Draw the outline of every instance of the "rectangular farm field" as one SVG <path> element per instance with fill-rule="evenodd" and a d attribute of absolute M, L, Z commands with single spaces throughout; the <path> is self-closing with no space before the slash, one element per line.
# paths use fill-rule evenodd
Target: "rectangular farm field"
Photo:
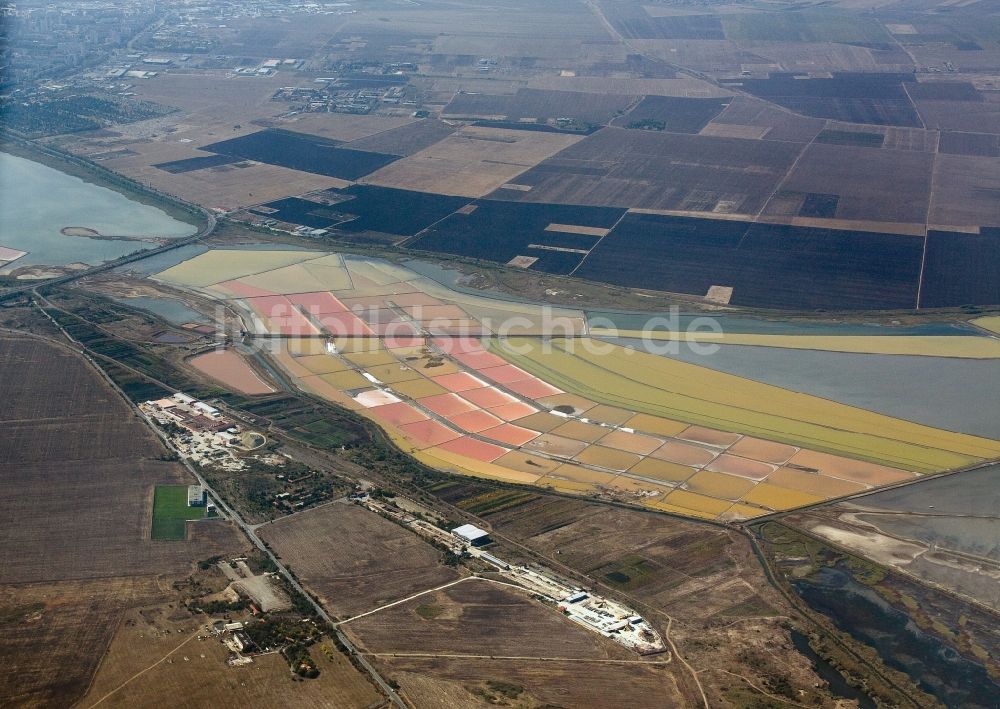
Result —
<path fill-rule="evenodd" d="M 730 82 L 747 92 L 808 116 L 866 124 L 923 127 L 904 85 L 914 83 L 913 74 L 874 73 L 870 74 L 850 73 L 834 73 L 830 78 L 814 78 L 786 73 L 773 73 L 766 79 L 741 79 Z"/>
<path fill-rule="evenodd" d="M 535 258 L 531 269 L 554 273 L 568 273 L 579 263 L 583 255 L 598 241 L 596 236 L 546 230 L 551 225 L 570 225 L 608 229 L 613 226 L 625 211 L 620 209 L 480 200 L 472 213 L 455 213 L 406 244 L 412 248 L 507 263 L 519 255 Z"/>
<path fill-rule="evenodd" d="M 356 150 L 339 147 L 341 142 L 312 135 L 272 129 L 267 129 L 255 133 L 205 146 L 202 150 L 241 159 L 247 159 L 320 175 L 349 180 L 355 180 L 399 159 L 396 155 Z"/>
<path fill-rule="evenodd" d="M 945 131 L 940 134 L 939 152 L 954 155 L 990 157 L 1000 157 L 1000 135 L 981 133 L 951 132 Z"/>
<path fill-rule="evenodd" d="M 647 96 L 627 114 L 616 119 L 612 125 L 633 129 L 664 130 L 671 132 L 696 134 L 730 104 L 731 98 L 715 99 L 654 96 Z"/>
<path fill-rule="evenodd" d="M 882 147 L 885 137 L 882 133 L 837 130 L 828 129 L 821 132 L 816 138 L 816 142 L 828 144 L 841 145 L 851 145 L 865 147 Z"/>
<path fill-rule="evenodd" d="M 621 285 L 666 291 L 704 295 L 711 286 L 731 280 L 737 268 L 735 257 L 737 247 L 749 228 L 748 222 L 709 220 L 641 214 L 627 214 L 621 222 L 597 247 L 576 274 L 583 278 Z"/>
<path fill-rule="evenodd" d="M 756 214 L 774 191 L 802 149 L 801 145 L 786 142 L 753 140 L 609 127 L 585 138 L 519 176 L 516 182 L 529 188 L 525 191 L 499 190 L 493 195 L 512 200 L 587 205 L 608 205 L 636 208 Z"/>
<path fill-rule="evenodd" d="M 152 167 L 174 174 L 184 173 L 213 167 L 217 167 L 231 164 L 239 161 L 239 158 L 233 157 L 226 155 L 217 154 L 156 164 Z"/>
<path fill-rule="evenodd" d="M 184 485 L 157 485 L 154 492 L 153 513 L 151 537 L 154 540 L 182 540 L 186 538 L 186 521 L 204 518 L 205 514 L 205 507 L 188 507 L 188 487 Z"/>
<path fill-rule="evenodd" d="M 633 96 L 533 89 L 519 89 L 515 95 L 457 94 L 443 111 L 444 115 L 478 116 L 486 118 L 503 118 L 512 122 L 533 120 L 543 124 L 550 120 L 565 118 L 584 124 L 606 124 L 635 100 Z"/>
<path fill-rule="evenodd" d="M 889 308 L 912 307 L 915 301 L 922 246 L 920 238 L 868 232 L 839 231 L 786 226 L 635 214 L 630 214 L 595 249 L 575 275 L 585 278 L 627 286 L 704 295 L 711 285 L 734 287 L 732 303 L 749 306 L 786 308 Z"/>
<path fill-rule="evenodd" d="M 411 155 L 443 139 L 454 132 L 455 128 L 442 121 L 428 119 L 414 122 L 353 141 L 343 146 L 349 149 L 404 156 Z"/>
<path fill-rule="evenodd" d="M 343 190 L 330 190 L 331 194 L 349 198 L 333 207 L 337 210 L 356 217 L 337 226 L 341 231 L 354 232 L 372 231 L 405 236 L 411 236 L 451 214 L 470 202 L 468 198 L 358 184 Z"/>
<path fill-rule="evenodd" d="M 926 261 L 920 303 L 922 307 L 950 307 L 969 304 L 1000 304 L 1000 281 L 996 276 L 1000 268 L 1000 228 L 983 228 L 980 234 L 974 234 L 934 231 L 928 232 Z"/>
<path fill-rule="evenodd" d="M 317 202 L 297 197 L 290 197 L 268 203 L 261 208 L 252 208 L 250 211 L 263 217 L 308 227 L 312 229 L 327 229 L 346 219 L 346 215 L 339 215 L 334 208 Z"/>
<path fill-rule="evenodd" d="M 726 40 L 720 16 L 707 14 L 657 16 L 638 3 L 617 3 L 614 7 L 614 13 L 609 18 L 619 32 L 626 38 L 650 40 Z M 656 5 L 652 5 L 655 11 Z"/>

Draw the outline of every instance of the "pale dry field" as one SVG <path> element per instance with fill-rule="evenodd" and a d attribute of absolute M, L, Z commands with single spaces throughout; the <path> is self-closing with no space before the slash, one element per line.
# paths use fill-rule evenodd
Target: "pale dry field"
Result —
<path fill-rule="evenodd" d="M 343 187 L 351 184 L 343 180 L 261 163 L 250 163 L 248 167 L 226 166 L 173 174 L 151 166 L 162 162 L 209 155 L 184 146 L 171 146 L 165 150 L 156 149 L 147 154 L 146 144 L 131 147 L 138 155 L 105 161 L 105 166 L 133 179 L 206 208 L 216 208 L 229 211 L 311 191 Z M 169 158 L 157 157 L 156 153 L 169 154 Z"/>
<path fill-rule="evenodd" d="M 230 652 L 217 638 L 198 639 L 197 635 L 207 635 L 204 625 L 209 616 L 192 616 L 180 610 L 173 619 L 168 608 L 129 612 L 118 630 L 90 690 L 78 706 L 127 707 L 152 706 L 162 703 L 164 697 L 185 698 L 201 706 L 242 708 L 248 706 L 294 706 L 308 709 L 333 706 L 348 709 L 367 707 L 381 699 L 374 687 L 327 639 L 312 648 L 311 654 L 320 672 L 319 678 L 296 681 L 279 653 L 257 656 L 251 665 L 230 668 L 225 662 Z M 324 653 L 323 644 L 330 650 Z"/>
<path fill-rule="evenodd" d="M 365 138 L 413 123 L 416 119 L 405 117 L 395 117 L 368 115 L 356 115 L 332 113 L 309 113 L 297 116 L 283 123 L 280 127 L 298 132 L 308 133 L 339 141 L 349 142 Z"/>
<path fill-rule="evenodd" d="M 530 598 L 528 593 L 482 579 L 471 579 L 452 587 L 431 593 L 341 626 L 367 651 L 375 653 L 440 653 L 482 655 L 608 659 L 633 659 L 634 654 L 622 646 L 563 617 L 556 608 L 548 607 Z"/>
<path fill-rule="evenodd" d="M 439 563 L 441 553 L 411 532 L 359 506 L 336 502 L 285 518 L 260 528 L 258 532 L 331 613 L 338 616 L 355 615 L 426 589 L 458 579 L 459 573 Z"/>
<path fill-rule="evenodd" d="M 9 584 L 0 586 L 0 658 L 5 669 L 0 675 L 0 704 L 7 706 L 69 706 L 85 692 L 106 648 L 111 641 L 126 606 L 133 603 L 148 603 L 162 597 L 166 590 L 164 578 L 148 576 L 73 580 L 28 584 Z"/>
<path fill-rule="evenodd" d="M 277 117 L 287 111 L 287 104 L 269 100 L 277 89 L 287 85 L 310 84 L 309 80 L 283 74 L 270 77 L 233 77 L 221 72 L 180 73 L 170 72 L 136 84 L 138 98 L 178 108 L 178 112 L 158 119 L 117 127 L 113 132 L 86 133 L 73 137 L 67 147 L 78 154 L 95 155 L 125 151 L 101 161 L 103 165 L 126 176 L 207 208 L 231 210 L 316 190 L 348 186 L 347 181 L 272 165 L 244 161 L 247 167 L 224 166 L 174 174 L 152 167 L 160 163 L 210 155 L 197 149 L 202 146 L 259 131 L 262 124 L 348 142 L 380 133 L 414 122 L 409 118 L 331 114 L 305 114 L 286 120 Z"/>
<path fill-rule="evenodd" d="M 662 78 L 620 78 L 580 76 L 569 77 L 557 76 L 539 76 L 527 81 L 528 88 L 591 93 L 609 93 L 616 94 L 714 98 L 730 96 L 732 92 L 695 78 L 685 77 L 668 79 Z"/>
<path fill-rule="evenodd" d="M 479 197 L 493 191 L 543 160 L 580 140 L 581 136 L 565 134 L 524 131 L 468 126 L 430 147 L 411 156 L 393 163 L 367 176 L 362 182 L 389 187 L 471 197 Z"/>
<path fill-rule="evenodd" d="M 133 88 L 138 98 L 178 108 L 183 112 L 177 116 L 177 124 L 193 127 L 222 126 L 242 124 L 251 129 L 250 121 L 277 116 L 287 110 L 286 104 L 270 100 L 276 90 L 284 86 L 311 83 L 308 79 L 282 74 L 266 77 L 235 77 L 223 71 L 200 71 L 192 74 L 173 70 L 148 80 L 136 81 Z"/>
<path fill-rule="evenodd" d="M 601 664 L 571 661 L 539 662 L 530 660 L 421 658 L 415 657 L 375 657 L 378 665 L 400 684 L 402 695 L 418 707 L 444 706 L 456 709 L 497 706 L 500 702 L 485 699 L 492 695 L 490 682 L 501 682 L 521 692 L 510 706 L 583 708 L 620 706 L 638 709 L 655 709 L 693 705 L 695 697 L 686 690 L 683 672 L 677 665 L 651 665 L 647 663 Z M 664 660 L 662 656 L 650 659 Z"/>

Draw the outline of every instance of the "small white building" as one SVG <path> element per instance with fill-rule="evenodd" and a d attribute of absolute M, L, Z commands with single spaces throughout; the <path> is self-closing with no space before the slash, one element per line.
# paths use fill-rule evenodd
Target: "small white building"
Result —
<path fill-rule="evenodd" d="M 188 485 L 188 495 L 187 493 L 188 506 L 202 506 L 205 504 L 206 492 L 204 488 L 200 485 Z"/>

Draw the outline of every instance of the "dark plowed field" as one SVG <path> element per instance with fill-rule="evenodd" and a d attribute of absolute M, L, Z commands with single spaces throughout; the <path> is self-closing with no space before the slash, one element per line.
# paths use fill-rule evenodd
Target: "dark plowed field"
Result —
<path fill-rule="evenodd" d="M 213 167 L 217 167 L 231 164 L 239 161 L 239 158 L 223 155 L 211 155 L 207 156 L 191 158 L 152 165 L 161 170 L 174 174 L 184 173 Z"/>
<path fill-rule="evenodd" d="M 928 234 L 927 253 L 921 297 L 921 307 L 944 307 L 971 304 L 1000 304 L 1000 279 L 996 278 L 1000 270 L 1000 228 L 984 228 L 981 234 L 954 233 L 933 231 Z"/>
<path fill-rule="evenodd" d="M 247 159 L 320 175 L 348 180 L 355 180 L 399 159 L 399 156 L 339 147 L 340 142 L 316 136 L 280 130 L 270 129 L 205 146 L 203 150 L 240 159 Z"/>
<path fill-rule="evenodd" d="M 523 201 L 697 211 L 719 211 L 754 215 L 759 211 L 793 163 L 802 148 L 798 144 L 614 128 L 606 128 L 569 147 L 518 177 L 516 182 L 533 188 L 525 193 L 501 190 L 503 198 Z"/>
<path fill-rule="evenodd" d="M 550 224 L 573 225 L 586 227 L 611 228 L 623 213 L 622 209 L 544 204 L 535 204 L 479 200 L 473 213 L 452 215 L 407 244 L 411 248 L 506 263 L 516 256 L 523 255 L 540 259 L 530 268 L 550 273 L 567 274 L 578 265 L 583 257 L 578 251 L 588 251 L 598 240 L 598 236 L 545 230 Z M 573 248 L 573 252 L 551 250 Z"/>
<path fill-rule="evenodd" d="M 334 207 L 359 217 L 340 226 L 341 230 L 352 232 L 371 231 L 410 236 L 444 218 L 469 202 L 469 198 L 449 196 L 366 185 L 353 185 L 348 189 L 335 191 L 342 195 L 347 195 L 352 198 Z"/>
<path fill-rule="evenodd" d="M 735 83 L 745 91 L 783 106 L 804 115 L 856 123 L 918 127 L 922 125 L 904 86 L 915 82 L 912 74 L 874 74 L 834 73 L 832 78 L 806 78 L 790 74 L 772 74 L 768 79 L 742 79 Z"/>
<path fill-rule="evenodd" d="M 661 130 L 680 133 L 697 133 L 728 106 L 731 99 L 711 99 L 655 96 L 647 96 L 629 113 L 614 120 L 613 125 L 626 128 Z"/>
<path fill-rule="evenodd" d="M 989 157 L 1000 157 L 1000 135 L 979 133 L 949 132 L 942 132 L 940 136 L 939 151 L 946 154 L 957 155 Z"/>
<path fill-rule="evenodd" d="M 958 81 L 945 81 L 941 82 L 926 82 L 908 83 L 907 90 L 912 100 L 961 101 L 982 101 L 982 96 L 972 83 Z"/>
<path fill-rule="evenodd" d="M 599 244 L 575 274 L 579 277 L 622 285 L 702 295 L 713 285 L 734 287 L 732 303 L 754 307 L 848 309 L 914 307 L 923 240 L 917 237 L 736 222 L 631 214 Z"/>
<path fill-rule="evenodd" d="M 355 185 L 343 190 L 332 189 L 327 192 L 329 196 L 344 200 L 332 205 L 321 204 L 310 200 L 292 197 L 265 204 L 266 209 L 250 210 L 263 216 L 316 229 L 325 229 L 335 227 L 341 231 L 355 233 L 369 231 L 405 236 L 411 236 L 450 214 L 469 202 L 468 198 L 456 197 L 366 185 Z"/>

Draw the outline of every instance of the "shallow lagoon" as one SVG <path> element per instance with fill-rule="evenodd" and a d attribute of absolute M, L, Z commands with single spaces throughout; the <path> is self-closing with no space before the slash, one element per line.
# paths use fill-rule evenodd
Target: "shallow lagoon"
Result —
<path fill-rule="evenodd" d="M 679 314 L 674 325 L 681 330 L 686 329 L 694 321 L 708 319 L 715 322 L 725 332 L 736 334 L 838 336 L 966 336 L 980 334 L 976 329 L 962 323 L 930 323 L 915 325 L 894 325 L 871 323 L 844 323 L 791 319 L 783 320 L 777 315 L 771 319 L 744 317 L 728 314 L 706 312 L 698 314 Z M 588 310 L 587 314 L 592 326 L 607 327 L 612 326 L 620 330 L 643 330 L 656 313 L 643 313 L 627 311 Z M 670 313 L 660 313 L 661 317 L 670 319 Z"/>
<path fill-rule="evenodd" d="M 920 687 L 949 706 L 983 707 L 994 706 L 998 686 L 989 676 L 984 667 L 959 656 L 935 636 L 918 628 L 906 615 L 889 605 L 871 589 L 857 582 L 846 568 L 839 566 L 822 569 L 810 578 L 794 580 L 792 584 L 797 593 L 813 608 L 829 616 L 839 628 L 876 649 L 888 665 L 908 674 Z"/>
<path fill-rule="evenodd" d="M 1000 398 L 997 394 L 997 384 L 1000 380 L 1000 360 L 981 360 L 911 356 L 844 353 L 737 345 L 720 345 L 715 353 L 708 355 L 696 354 L 689 347 L 679 346 L 677 354 L 668 355 L 690 363 L 935 427 L 992 438 L 1000 439 Z M 643 350 L 643 340 L 621 338 L 617 342 Z"/>
<path fill-rule="evenodd" d="M 903 538 L 986 557 L 1000 561 L 1000 519 L 997 512 L 1000 508 L 1000 465 L 994 465 L 954 475 L 934 478 L 903 487 L 871 494 L 853 501 L 860 507 L 903 513 L 898 515 L 860 515 L 861 520 L 869 520 L 887 533 Z"/>
<path fill-rule="evenodd" d="M 60 266 L 72 263 L 98 264 L 153 245 L 146 242 L 102 240 L 78 236 L 66 236 L 59 231 L 66 227 L 85 227 L 106 235 L 121 236 L 178 238 L 194 234 L 197 227 L 173 218 L 158 208 L 133 201 L 113 190 L 90 183 L 47 166 L 21 157 L 0 152 L 0 244 L 29 253 L 9 265 L 7 271 L 25 266 L 42 265 Z"/>
<path fill-rule="evenodd" d="M 113 300 L 127 306 L 147 311 L 162 318 L 173 325 L 182 325 L 190 323 L 203 323 L 208 320 L 204 315 L 180 301 L 169 298 L 161 298 L 146 296 L 139 296 L 135 297 L 114 297 Z"/>

